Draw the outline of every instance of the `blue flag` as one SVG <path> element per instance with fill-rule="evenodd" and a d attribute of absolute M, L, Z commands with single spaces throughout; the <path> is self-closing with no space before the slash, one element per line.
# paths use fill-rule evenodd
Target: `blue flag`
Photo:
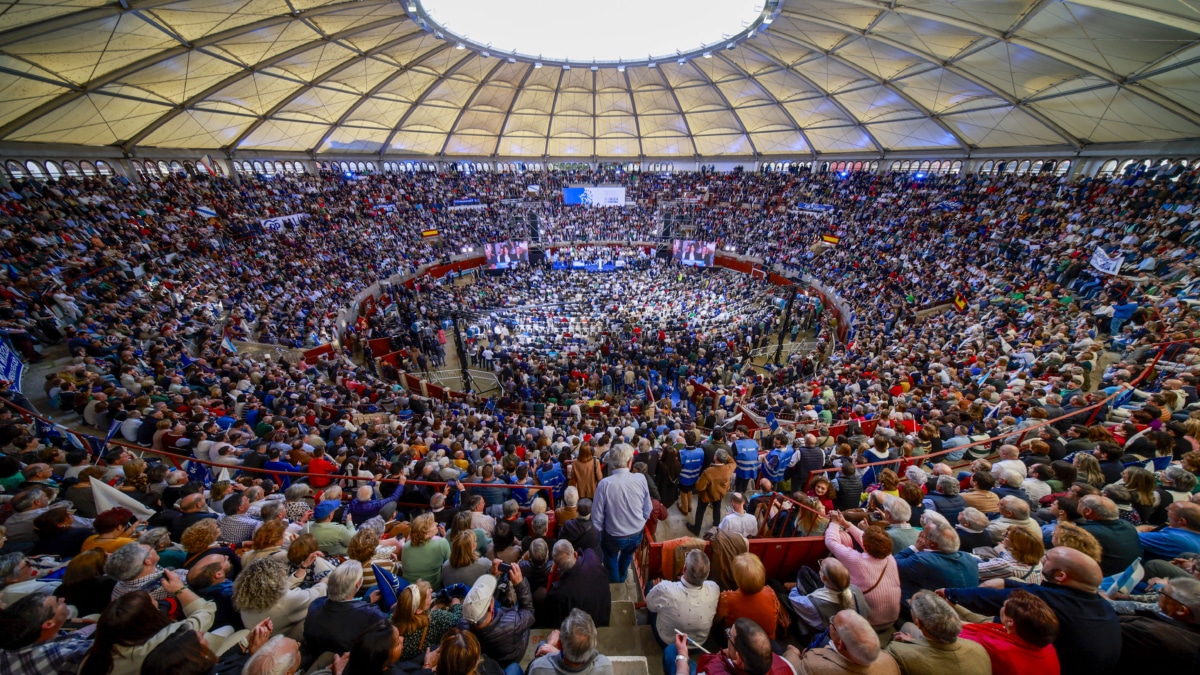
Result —
<path fill-rule="evenodd" d="M 195 461 L 189 461 L 186 472 L 187 473 L 189 482 L 199 482 L 208 487 L 212 482 L 212 477 L 207 466 Z"/>

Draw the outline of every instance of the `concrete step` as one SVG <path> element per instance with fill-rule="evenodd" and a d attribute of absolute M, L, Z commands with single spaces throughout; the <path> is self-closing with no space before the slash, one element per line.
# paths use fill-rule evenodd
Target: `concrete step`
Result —
<path fill-rule="evenodd" d="M 652 628 L 646 624 L 638 626 L 610 626 L 597 628 L 598 642 L 597 648 L 600 653 L 610 657 L 640 658 L 658 663 L 662 657 L 662 651 L 654 637 Z M 553 630 L 548 628 L 533 628 L 530 633 L 530 638 L 522 663 L 527 664 L 533 660 L 538 645 L 545 640 Z"/>

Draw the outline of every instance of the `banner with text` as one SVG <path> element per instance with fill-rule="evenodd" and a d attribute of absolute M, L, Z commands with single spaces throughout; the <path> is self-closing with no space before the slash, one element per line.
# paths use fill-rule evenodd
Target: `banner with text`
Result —
<path fill-rule="evenodd" d="M 1095 250 L 1091 259 L 1091 265 L 1098 270 L 1106 274 L 1113 275 L 1119 274 L 1120 269 L 1124 262 L 1124 255 L 1117 255 L 1109 256 L 1102 248 L 1098 247 Z"/>
<path fill-rule="evenodd" d="M 0 379 L 10 381 L 10 389 L 17 392 L 21 392 L 21 380 L 25 365 L 18 354 L 7 339 L 0 340 Z"/>
<path fill-rule="evenodd" d="M 308 218 L 308 214 L 301 213 L 269 218 L 260 220 L 260 223 L 265 230 L 276 232 L 281 231 L 285 223 L 294 226 L 304 219 Z"/>
<path fill-rule="evenodd" d="M 611 206 L 622 207 L 626 205 L 625 187 L 565 187 L 563 191 L 563 203 L 569 205 L 573 204 L 593 206 Z"/>

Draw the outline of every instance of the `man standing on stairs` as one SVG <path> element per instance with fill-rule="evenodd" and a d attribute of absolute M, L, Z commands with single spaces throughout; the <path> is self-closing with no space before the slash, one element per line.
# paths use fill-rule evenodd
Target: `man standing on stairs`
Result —
<path fill-rule="evenodd" d="M 546 596 L 543 606 L 544 612 L 540 618 L 544 625 L 556 626 L 563 622 L 573 610 L 579 609 L 591 616 L 597 626 L 608 626 L 612 602 L 610 586 L 598 583 L 598 579 L 604 574 L 603 564 L 596 552 L 585 550 L 578 555 L 570 542 L 561 539 L 554 544 L 552 552 L 557 579 L 553 583 Z"/>
<path fill-rule="evenodd" d="M 608 454 L 608 462 L 611 474 L 601 480 L 597 486 L 593 501 L 592 520 L 593 527 L 601 533 L 601 547 L 610 582 L 623 584 L 634 552 L 641 543 L 644 528 L 651 514 L 653 507 L 647 484 L 643 477 L 630 471 L 634 455 L 634 448 L 626 443 L 621 443 L 614 446 Z"/>

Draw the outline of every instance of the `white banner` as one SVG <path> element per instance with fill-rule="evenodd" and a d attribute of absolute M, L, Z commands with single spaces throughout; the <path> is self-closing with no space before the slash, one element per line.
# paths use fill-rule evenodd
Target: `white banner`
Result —
<path fill-rule="evenodd" d="M 1120 269 L 1123 264 L 1125 259 L 1123 255 L 1113 256 L 1109 256 L 1101 247 L 1097 247 L 1095 250 L 1091 259 L 1091 265 L 1096 269 L 1103 273 L 1111 275 L 1115 275 L 1119 274 Z"/>
<path fill-rule="evenodd" d="M 280 232 L 285 222 L 293 225 L 297 224 L 300 220 L 307 218 L 308 214 L 302 213 L 265 219 L 261 219 L 260 222 L 264 229 L 274 232 Z"/>

